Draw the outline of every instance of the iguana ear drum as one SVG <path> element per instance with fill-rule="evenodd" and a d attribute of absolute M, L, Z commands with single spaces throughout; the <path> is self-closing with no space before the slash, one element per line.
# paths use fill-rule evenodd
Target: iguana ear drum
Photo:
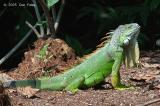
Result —
<path fill-rule="evenodd" d="M 129 40 L 127 39 L 125 40 L 124 41 L 124 45 L 128 45 L 129 44 Z"/>

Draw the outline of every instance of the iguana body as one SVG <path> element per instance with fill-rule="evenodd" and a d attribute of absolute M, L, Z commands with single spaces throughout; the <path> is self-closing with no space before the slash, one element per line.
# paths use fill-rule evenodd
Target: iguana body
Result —
<path fill-rule="evenodd" d="M 44 78 L 32 80 L 21 80 L 4 82 L 2 86 L 10 88 L 15 87 L 21 87 L 30 86 L 34 88 L 42 89 L 57 90 L 64 90 L 68 91 L 75 92 L 80 88 L 85 87 L 90 87 L 95 85 L 99 83 L 105 79 L 105 78 L 111 74 L 111 82 L 114 88 L 116 89 L 120 89 L 124 87 L 126 87 L 121 84 L 120 80 L 120 76 L 119 71 L 121 65 L 124 58 L 124 48 L 129 45 L 132 40 L 132 50 L 133 51 L 139 50 L 137 48 L 138 45 L 136 41 L 140 28 L 139 24 L 133 23 L 131 24 L 121 25 L 112 33 L 112 37 L 110 41 L 107 43 L 101 48 L 94 53 L 94 54 L 87 58 L 80 64 L 68 70 L 63 73 L 53 77 L 42 79 Z M 135 59 L 138 55 L 134 55 L 135 57 L 131 58 L 132 61 L 129 61 L 136 64 L 137 63 L 137 59 Z M 130 57 L 134 53 L 129 53 L 128 56 Z"/>

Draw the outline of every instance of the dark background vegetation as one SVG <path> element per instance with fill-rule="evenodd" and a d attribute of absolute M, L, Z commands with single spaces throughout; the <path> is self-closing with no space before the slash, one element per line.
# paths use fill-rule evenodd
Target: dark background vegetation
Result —
<path fill-rule="evenodd" d="M 118 25 L 123 24 L 135 22 L 141 26 L 141 32 L 139 38 L 138 38 L 141 51 L 142 50 L 154 50 L 159 48 L 156 45 L 156 40 L 160 38 L 160 0 L 66 0 L 66 4 L 63 13 L 58 30 L 57 37 L 64 39 L 68 44 L 76 50 L 77 55 L 81 56 L 90 52 L 95 49 L 96 45 L 100 44 L 100 39 L 105 36 L 105 34 L 111 30 L 115 29 Z M 36 22 L 36 16 L 33 7 L 29 7 L 25 6 L 26 7 L 12 6 L 6 8 L 2 5 L 8 2 L 8 0 L 3 0 L 0 7 L 0 48 L 0 57 L 2 58 L 9 50 L 13 48 L 16 43 L 22 39 L 29 29 L 25 22 L 26 20 L 33 24 Z M 12 68 L 16 66 L 21 60 L 25 51 L 29 48 L 31 48 L 33 43 L 36 39 L 36 37 L 33 33 L 28 39 L 21 47 L 18 51 L 14 53 L 12 57 L 2 66 L 6 68 L 6 63 L 8 68 Z M 10 1 L 12 3 L 17 2 L 32 2 L 29 0 L 10 0 Z M 56 4 L 56 9 L 59 10 L 59 4 L 60 3 Z"/>

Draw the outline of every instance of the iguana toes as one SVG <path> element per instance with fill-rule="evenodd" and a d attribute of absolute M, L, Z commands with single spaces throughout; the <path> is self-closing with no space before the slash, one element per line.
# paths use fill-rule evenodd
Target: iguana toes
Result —
<path fill-rule="evenodd" d="M 74 93 L 80 88 L 93 86 L 99 83 L 105 79 L 105 78 L 111 74 L 111 82 L 114 88 L 117 89 L 121 89 L 126 88 L 125 86 L 121 84 L 119 71 L 123 60 L 125 60 L 125 62 L 128 66 L 132 66 L 138 64 L 139 52 L 137 40 L 137 37 L 140 31 L 140 26 L 136 23 L 132 23 L 130 24 L 121 25 L 111 33 L 112 37 L 111 40 L 102 47 L 99 49 L 93 54 L 86 58 L 83 62 L 76 66 L 56 76 L 48 78 L 44 78 L 29 80 L 18 80 L 5 82 L 4 81 L 3 86 L 8 88 L 17 87 L 21 87 L 30 86 L 34 88 L 42 89 L 55 90 L 65 90 Z"/>

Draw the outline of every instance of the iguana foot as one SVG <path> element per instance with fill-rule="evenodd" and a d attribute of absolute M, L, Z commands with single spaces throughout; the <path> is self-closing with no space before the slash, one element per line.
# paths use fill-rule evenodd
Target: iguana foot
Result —
<path fill-rule="evenodd" d="M 69 90 L 65 91 L 68 93 L 66 94 L 72 95 L 76 94 L 79 90 L 80 89 L 73 89 L 75 90 L 71 90 L 67 91 Z"/>
<path fill-rule="evenodd" d="M 115 87 L 114 88 L 114 89 L 119 90 L 123 90 L 134 89 L 134 87 L 132 86 L 128 86 L 121 84 Z"/>

